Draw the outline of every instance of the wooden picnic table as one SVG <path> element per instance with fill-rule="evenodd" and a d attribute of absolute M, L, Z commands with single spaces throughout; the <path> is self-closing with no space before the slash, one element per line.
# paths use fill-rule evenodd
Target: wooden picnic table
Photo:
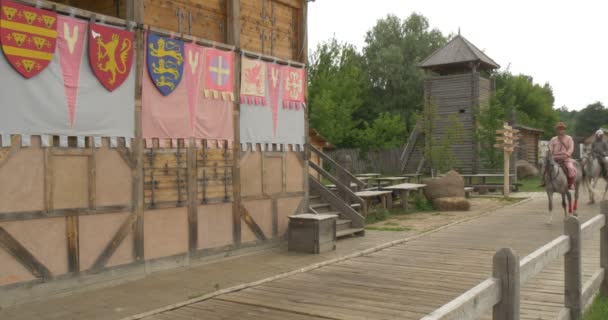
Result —
<path fill-rule="evenodd" d="M 356 195 L 361 198 L 365 201 L 366 208 L 365 208 L 364 212 L 368 212 L 368 207 L 370 209 L 373 199 L 380 197 L 383 208 L 387 209 L 392 209 L 392 191 L 382 191 L 368 190 L 364 191 L 355 192 Z"/>
<path fill-rule="evenodd" d="M 354 175 L 359 178 L 362 177 L 367 177 L 372 178 L 381 176 L 381 174 L 379 173 L 362 173 L 364 174 L 360 174 Z"/>
<path fill-rule="evenodd" d="M 383 182 L 387 182 L 390 184 L 398 182 L 404 182 L 408 179 L 406 177 L 394 176 L 390 177 L 379 177 L 374 179 L 377 181 L 377 185 L 378 189 L 380 189 Z"/>
<path fill-rule="evenodd" d="M 398 176 L 407 178 L 407 182 L 410 182 L 411 179 L 414 178 L 418 184 L 419 182 L 420 184 L 420 180 L 422 176 L 422 174 L 417 174 L 413 173 L 415 174 L 402 174 Z"/>
<path fill-rule="evenodd" d="M 399 191 L 400 192 L 401 200 L 402 209 L 407 210 L 408 208 L 409 191 L 419 191 L 425 187 L 427 186 L 424 184 L 402 183 L 404 184 L 400 184 L 386 187 L 382 188 L 385 190 L 395 191 Z"/>

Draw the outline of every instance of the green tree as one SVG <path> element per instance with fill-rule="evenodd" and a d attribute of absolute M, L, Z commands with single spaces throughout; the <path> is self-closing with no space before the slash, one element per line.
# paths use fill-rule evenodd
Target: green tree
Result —
<path fill-rule="evenodd" d="M 362 125 L 361 121 L 354 118 L 353 114 L 361 107 L 368 91 L 367 86 L 367 77 L 363 71 L 362 59 L 353 46 L 345 43 L 340 43 L 334 38 L 318 46 L 316 50 L 311 56 L 308 74 L 309 84 L 309 112 L 311 125 L 335 145 L 343 147 L 352 147 L 357 145 L 360 133 L 357 128 Z"/>
<path fill-rule="evenodd" d="M 574 132 L 576 136 L 583 137 L 588 136 L 592 134 L 598 129 L 608 124 L 608 111 L 601 102 L 596 102 L 589 105 L 583 109 L 578 112 L 576 119 L 576 127 Z"/>
<path fill-rule="evenodd" d="M 496 75 L 496 102 L 504 111 L 504 115 L 510 117 L 511 112 L 514 110 L 517 116 L 517 123 L 541 129 L 544 131 L 545 138 L 549 138 L 553 133 L 554 124 L 558 121 L 558 115 L 557 111 L 553 109 L 554 98 L 552 89 L 548 83 L 541 85 L 535 84 L 531 76 L 523 75 L 513 75 L 508 71 L 504 71 Z"/>
<path fill-rule="evenodd" d="M 475 135 L 476 140 L 479 144 L 479 155 L 483 163 L 483 167 L 492 168 L 502 168 L 504 158 L 502 151 L 493 147 L 496 142 L 496 130 L 500 129 L 507 117 L 506 114 L 506 109 L 495 96 L 493 97 L 490 102 L 488 107 L 477 111 L 475 116 L 476 116 L 478 126 Z"/>
<path fill-rule="evenodd" d="M 572 133 L 576 133 L 577 131 L 576 126 L 577 128 L 577 120 L 578 114 L 579 114 L 577 110 L 569 110 L 566 106 L 562 106 L 561 108 L 557 110 L 558 114 L 559 121 L 565 122 L 568 127 L 568 130 Z"/>
<path fill-rule="evenodd" d="M 427 56 L 447 42 L 447 38 L 437 29 L 431 29 L 427 18 L 419 14 L 413 14 L 404 20 L 390 14 L 386 17 L 377 21 L 376 25 L 367 33 L 365 39 L 366 45 L 363 50 L 363 54 L 365 61 L 365 69 L 370 82 L 371 90 L 365 105 L 356 113 L 356 117 L 370 122 L 383 112 L 388 112 L 401 115 L 406 122 L 406 128 L 410 131 L 414 124 L 414 115 L 421 112 L 424 103 L 423 94 L 424 73 L 416 66 Z"/>
<path fill-rule="evenodd" d="M 365 123 L 366 128 L 362 131 L 360 148 L 364 151 L 370 148 L 378 148 L 385 149 L 398 148 L 403 144 L 403 140 L 406 135 L 406 129 L 403 120 L 399 114 L 382 113 L 373 121 L 372 125 Z"/>

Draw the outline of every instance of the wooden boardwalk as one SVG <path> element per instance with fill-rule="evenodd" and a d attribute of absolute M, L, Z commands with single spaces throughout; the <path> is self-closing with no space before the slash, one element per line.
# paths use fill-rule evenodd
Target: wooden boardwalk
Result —
<path fill-rule="evenodd" d="M 538 197 L 522 204 L 503 209 L 489 215 L 452 226 L 426 236 L 369 254 L 277 280 L 239 291 L 218 296 L 143 318 L 147 320 L 189 319 L 418 319 L 466 291 L 491 275 L 492 257 L 496 250 L 505 247 L 511 247 L 522 257 L 562 234 L 561 217 L 556 213 L 553 225 L 546 226 L 546 197 Z M 529 281 L 522 289 L 521 300 L 521 319 L 554 319 L 563 305 L 563 258 Z M 583 284 L 599 265 L 599 237 L 597 233 L 583 241 Z M 579 213 L 583 222 L 599 212 L 598 206 L 583 206 Z"/>

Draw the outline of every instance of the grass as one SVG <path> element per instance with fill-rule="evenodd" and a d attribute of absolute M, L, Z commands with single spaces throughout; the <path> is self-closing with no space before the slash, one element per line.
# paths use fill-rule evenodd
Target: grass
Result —
<path fill-rule="evenodd" d="M 587 311 L 584 316 L 584 320 L 603 320 L 608 319 L 608 297 L 603 296 L 599 295 L 598 296 L 590 307 Z"/>
<path fill-rule="evenodd" d="M 524 192 L 540 192 L 544 191 L 544 188 L 540 187 L 539 188 L 540 182 L 540 177 L 535 177 L 531 178 L 521 179 L 517 181 L 522 184 L 519 189 L 519 191 Z"/>
<path fill-rule="evenodd" d="M 431 203 L 427 201 L 424 197 L 416 195 L 412 208 L 406 211 L 401 208 L 394 208 L 389 210 L 382 208 L 376 209 L 375 212 L 371 212 L 367 215 L 366 220 L 366 224 L 373 224 L 387 220 L 393 217 L 403 217 L 413 213 L 435 211 Z M 396 227 L 368 227 L 368 229 L 373 230 L 396 231 L 404 231 L 409 230 L 408 228 Z M 384 225 L 389 226 L 395 226 L 400 225 L 397 223 L 389 222 Z"/>

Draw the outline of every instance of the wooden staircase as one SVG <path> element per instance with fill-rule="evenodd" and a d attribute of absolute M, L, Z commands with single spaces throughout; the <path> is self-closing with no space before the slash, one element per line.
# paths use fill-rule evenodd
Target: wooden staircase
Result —
<path fill-rule="evenodd" d="M 424 156 L 421 151 L 416 149 L 416 145 L 418 144 L 418 140 L 424 137 L 424 135 L 421 122 L 417 122 L 408 139 L 400 158 L 401 162 L 401 172 L 406 174 L 408 170 L 418 159 L 418 162 L 415 167 L 416 169 L 415 173 L 419 174 L 423 167 L 425 161 Z"/>
<path fill-rule="evenodd" d="M 338 219 L 336 227 L 336 237 L 340 238 L 353 235 L 362 236 L 365 234 L 365 224 L 363 199 L 359 198 L 351 189 L 349 185 L 353 182 L 362 188 L 365 187 L 365 183 L 361 181 L 324 153 L 313 146 L 310 146 L 311 151 L 314 152 L 327 163 L 332 166 L 341 178 L 339 179 L 313 162 L 309 162 L 309 167 L 337 186 L 335 191 L 330 190 L 326 187 L 313 175 L 309 173 L 309 212 L 317 214 L 334 214 L 338 215 Z"/>

